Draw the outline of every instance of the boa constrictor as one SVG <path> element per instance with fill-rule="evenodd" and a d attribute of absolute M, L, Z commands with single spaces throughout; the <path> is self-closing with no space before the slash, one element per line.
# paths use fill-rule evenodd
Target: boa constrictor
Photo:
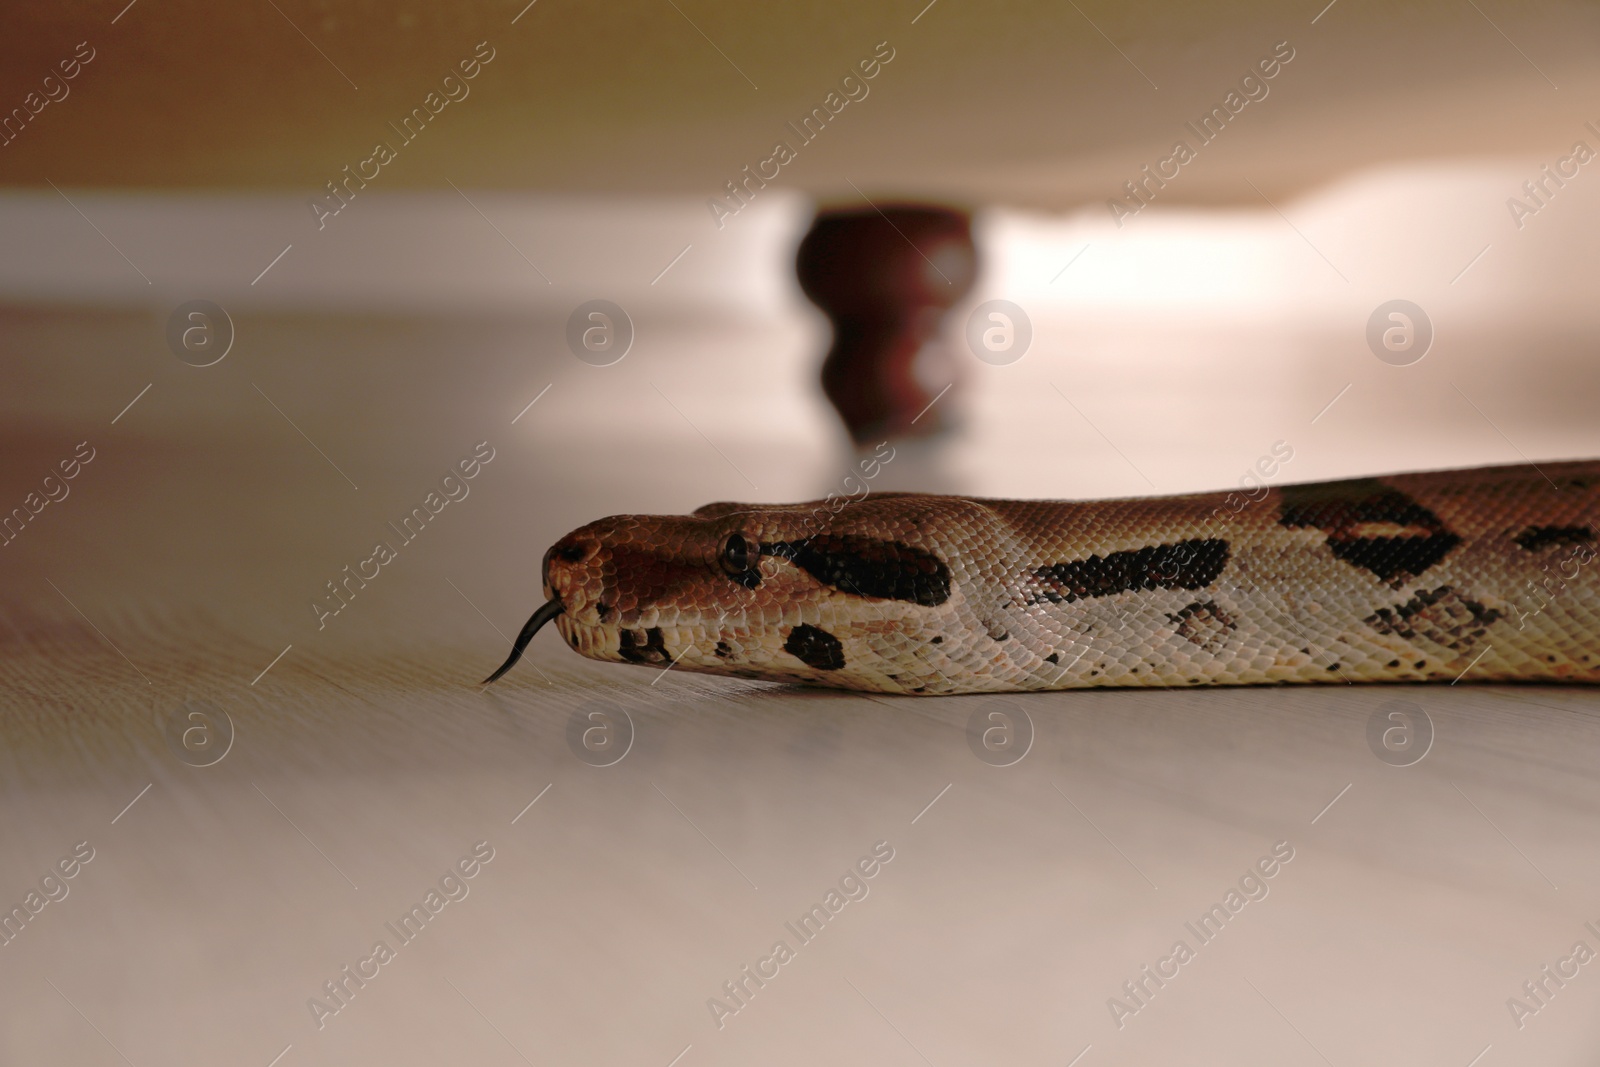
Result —
<path fill-rule="evenodd" d="M 1086 502 L 1015 501 L 884 493 L 857 502 L 762 506 L 715 502 L 688 516 L 614 516 L 588 524 L 560 539 L 543 558 L 544 605 L 529 620 L 493 681 L 510 668 L 537 630 L 552 619 L 571 648 L 594 659 L 887 693 L 948 694 L 1121 686 L 1184 686 L 1306 682 L 1502 680 L 1600 682 L 1600 584 L 1586 567 L 1595 558 L 1600 461 L 1484 468 L 1287 486 L 1249 497 L 1223 493 Z"/>

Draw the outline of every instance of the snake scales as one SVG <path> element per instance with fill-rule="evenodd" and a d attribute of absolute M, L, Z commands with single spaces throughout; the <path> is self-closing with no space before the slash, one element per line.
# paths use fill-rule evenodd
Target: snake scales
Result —
<path fill-rule="evenodd" d="M 707 505 L 690 516 L 614 516 L 588 524 L 560 539 L 543 558 L 544 604 L 529 621 L 494 680 L 511 668 L 535 632 L 552 618 L 570 647 L 590 658 L 742 677 L 891 693 L 946 694 L 1119 686 L 1175 686 L 1307 682 L 1501 680 L 1600 682 L 1600 586 L 1586 568 L 1595 556 L 1600 461 L 1471 469 L 1285 486 L 1250 500 L 1223 493 L 1086 502 L 1015 501 L 888 493 L 847 504 Z"/>

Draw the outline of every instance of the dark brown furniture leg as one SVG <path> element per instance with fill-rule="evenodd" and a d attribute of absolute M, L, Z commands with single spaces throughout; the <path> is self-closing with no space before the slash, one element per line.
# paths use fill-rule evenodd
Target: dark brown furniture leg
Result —
<path fill-rule="evenodd" d="M 835 337 L 821 370 L 822 387 L 857 444 L 936 433 L 949 425 L 949 415 L 927 407 L 947 384 L 955 383 L 959 364 L 953 357 L 924 347 L 937 344 L 945 311 L 970 291 L 977 267 L 968 213 L 950 208 L 900 205 L 879 209 L 820 210 L 798 251 L 796 269 L 802 289 L 831 319 Z"/>

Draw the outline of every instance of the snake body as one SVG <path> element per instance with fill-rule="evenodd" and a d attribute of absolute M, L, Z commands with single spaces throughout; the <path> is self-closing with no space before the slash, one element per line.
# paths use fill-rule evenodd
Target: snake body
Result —
<path fill-rule="evenodd" d="M 538 628 L 552 618 L 570 647 L 593 659 L 886 693 L 949 694 L 1095 687 L 1486 680 L 1600 682 L 1600 582 L 1593 574 L 1600 506 L 1600 460 L 1411 474 L 1238 492 L 1080 502 L 994 500 L 917 494 L 883 494 L 856 501 L 771 506 L 715 503 L 686 516 L 615 516 L 587 524 L 558 541 L 544 558 L 545 604 L 525 628 L 503 674 Z"/>

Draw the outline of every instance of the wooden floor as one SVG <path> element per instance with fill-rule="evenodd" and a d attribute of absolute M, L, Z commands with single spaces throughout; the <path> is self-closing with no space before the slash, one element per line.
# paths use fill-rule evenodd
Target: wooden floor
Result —
<path fill-rule="evenodd" d="M 1562 963 L 1580 942 L 1600 950 L 1600 698 L 1580 688 L 1472 686 L 1063 693 L 1016 698 L 878 699 L 587 663 L 543 634 L 522 666 L 491 691 L 478 687 L 538 598 L 537 563 L 551 539 L 604 512 L 689 509 L 714 498 L 781 499 L 827 492 L 843 457 L 799 370 L 815 332 L 666 331 L 606 377 L 559 351 L 559 324 L 252 322 L 229 359 L 203 371 L 172 361 L 146 319 L 17 312 L 5 317 L 6 346 L 31 358 L 4 374 L 37 402 L 5 428 L 0 507 L 18 505 L 84 440 L 95 456 L 0 554 L 0 907 L 38 908 L 0 952 L 0 1063 L 171 1064 L 898 1064 L 1583 1064 L 1600 1048 L 1600 964 Z M 1295 441 L 1303 477 L 1414 465 L 1514 460 L 1483 428 L 1374 445 L 1361 428 L 1394 394 L 1346 395 L 1350 422 L 1306 422 L 1341 383 L 1214 412 L 1228 446 L 1186 448 L 1180 397 L 1138 426 L 1084 400 L 1098 431 L 1060 411 L 1004 438 L 980 389 L 968 439 L 897 467 L 897 483 L 1059 494 L 1149 491 L 1105 438 L 1167 490 L 1225 486 L 1278 436 Z M 495 456 L 410 544 L 389 530 L 483 440 Z M 1600 455 L 1600 440 L 1582 419 L 1512 415 L 1500 422 L 1523 447 Z M 1420 763 L 1395 767 L 1368 743 L 1372 721 L 1396 704 L 1434 735 Z M 385 539 L 398 556 L 320 628 L 312 603 Z M 998 767 L 974 754 L 971 724 L 999 711 L 1033 738 L 1017 763 Z M 774 352 L 781 386 L 752 386 L 752 352 Z M 665 350 L 699 353 L 704 374 L 661 362 Z M 428 919 L 406 942 L 395 931 L 415 904 Z M 1229 918 L 1208 940 L 1195 933 L 1214 904 Z M 597 723 L 615 730 L 610 750 L 582 732 Z M 1558 988 L 1542 967 L 1579 969 Z"/>

